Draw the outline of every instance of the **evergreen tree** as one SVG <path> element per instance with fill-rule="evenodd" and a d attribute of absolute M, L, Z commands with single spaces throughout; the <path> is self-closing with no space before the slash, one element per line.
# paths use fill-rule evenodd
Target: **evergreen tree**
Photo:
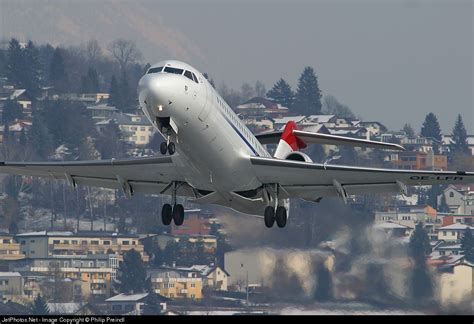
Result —
<path fill-rule="evenodd" d="M 426 262 L 427 255 L 431 252 L 431 249 L 427 233 L 424 228 L 422 223 L 417 223 L 414 231 L 410 239 L 409 246 L 409 254 L 414 264 L 410 282 L 410 289 L 411 295 L 414 301 L 421 304 L 430 300 L 433 294 L 433 283 Z"/>
<path fill-rule="evenodd" d="M 433 145 L 433 149 L 435 153 L 439 153 L 439 142 L 440 144 L 442 140 L 441 129 L 438 120 L 435 114 L 433 113 L 429 113 L 426 117 L 421 129 L 421 136 L 428 138 L 432 138 L 436 140 L 438 143 L 434 143 Z"/>
<path fill-rule="evenodd" d="M 440 202 L 437 207 L 437 211 L 443 213 L 449 213 L 450 211 L 449 205 L 447 204 L 446 197 L 443 192 L 443 194 L 441 196 Z"/>
<path fill-rule="evenodd" d="M 118 271 L 119 291 L 123 293 L 141 293 L 146 291 L 147 287 L 147 274 L 140 253 L 133 249 L 124 254 L 123 259 L 124 259 L 120 266 Z"/>
<path fill-rule="evenodd" d="M 474 263 L 474 238 L 472 234 L 472 230 L 468 228 L 463 235 L 461 239 L 461 245 L 462 249 L 464 252 L 465 260 L 471 263 Z"/>
<path fill-rule="evenodd" d="M 9 226 L 9 230 L 8 228 L 9 234 L 13 234 L 15 235 L 19 233 L 19 229 L 17 223 L 13 220 L 12 220 Z"/>
<path fill-rule="evenodd" d="M 115 75 L 112 75 L 110 88 L 109 93 L 108 105 L 117 107 L 121 106 L 121 102 L 122 102 L 120 89 L 116 78 Z"/>
<path fill-rule="evenodd" d="M 306 67 L 300 77 L 298 83 L 293 109 L 296 112 L 302 115 L 320 114 L 322 108 L 321 99 L 322 95 L 319 87 L 317 77 L 312 67 Z"/>
<path fill-rule="evenodd" d="M 250 99 L 255 97 L 255 93 L 254 89 L 251 85 L 247 83 L 243 83 L 241 89 L 241 99 L 243 102 L 247 102 Z"/>
<path fill-rule="evenodd" d="M 26 72 L 25 71 L 26 67 L 24 63 L 23 51 L 17 39 L 12 38 L 9 43 L 9 47 L 7 51 L 7 56 L 6 75 L 8 79 L 14 86 L 22 88 L 26 86 L 22 83 L 25 79 Z"/>
<path fill-rule="evenodd" d="M 415 137 L 415 133 L 413 128 L 412 127 L 409 123 L 406 123 L 403 128 L 404 129 L 402 129 L 409 138 L 413 138 Z"/>
<path fill-rule="evenodd" d="M 43 159 L 47 159 L 54 147 L 53 138 L 49 130 L 46 125 L 42 116 L 38 112 L 34 112 L 33 115 L 32 125 L 28 133 L 27 140 L 28 144 L 33 148 L 38 156 Z"/>
<path fill-rule="evenodd" d="M 49 308 L 47 304 L 45 299 L 40 295 L 38 295 L 34 301 L 34 302 L 31 308 L 31 311 L 33 315 L 46 315 L 50 314 Z"/>
<path fill-rule="evenodd" d="M 453 129 L 452 134 L 452 142 L 450 145 L 450 152 L 449 156 L 452 161 L 457 155 L 465 155 L 470 154 L 467 138 L 467 134 L 462 118 L 459 113 Z"/>
<path fill-rule="evenodd" d="M 91 93 L 95 93 L 100 92 L 100 88 L 98 75 L 96 69 L 92 67 L 88 69 L 88 78 L 90 82 L 90 89 L 89 89 Z"/>
<path fill-rule="evenodd" d="M 25 76 L 24 85 L 27 90 L 35 97 L 39 96 L 42 76 L 42 65 L 40 61 L 39 55 L 39 51 L 32 41 L 29 41 L 27 45 L 24 50 L 24 56 L 23 54 L 25 65 Z"/>
<path fill-rule="evenodd" d="M 25 147 L 27 143 L 27 138 L 26 133 L 24 128 L 23 127 L 20 133 L 19 142 L 19 144 L 24 147 Z"/>
<path fill-rule="evenodd" d="M 11 124 L 15 119 L 19 119 L 23 118 L 23 113 L 21 105 L 19 104 L 15 101 L 11 100 L 6 100 L 2 115 L 2 121 L 4 125 Z"/>
<path fill-rule="evenodd" d="M 134 110 L 135 108 L 134 104 L 135 102 L 135 98 L 136 96 L 134 94 L 135 92 L 131 90 L 129 82 L 128 77 L 125 71 L 123 71 L 121 77 L 119 84 L 119 89 L 121 95 L 120 98 L 121 100 L 120 105 L 117 106 L 118 109 L 124 112 L 129 112 Z"/>
<path fill-rule="evenodd" d="M 277 81 L 271 90 L 267 92 L 267 97 L 278 103 L 283 106 L 291 109 L 293 105 L 295 95 L 292 90 L 289 84 L 285 80 L 281 78 L 281 79 Z"/>
<path fill-rule="evenodd" d="M 50 81 L 57 91 L 62 92 L 66 92 L 69 90 L 68 86 L 68 77 L 66 72 L 64 60 L 62 51 L 59 47 L 55 49 L 51 62 L 50 71 Z"/>

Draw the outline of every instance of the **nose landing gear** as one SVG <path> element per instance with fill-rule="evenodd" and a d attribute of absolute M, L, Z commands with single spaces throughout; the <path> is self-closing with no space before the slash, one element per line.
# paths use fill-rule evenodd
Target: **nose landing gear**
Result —
<path fill-rule="evenodd" d="M 174 143 L 169 141 L 169 138 L 167 142 L 162 142 L 160 145 L 160 151 L 162 155 L 166 155 L 164 154 L 169 153 L 169 155 L 173 155 L 175 153 L 176 149 L 175 145 Z"/>

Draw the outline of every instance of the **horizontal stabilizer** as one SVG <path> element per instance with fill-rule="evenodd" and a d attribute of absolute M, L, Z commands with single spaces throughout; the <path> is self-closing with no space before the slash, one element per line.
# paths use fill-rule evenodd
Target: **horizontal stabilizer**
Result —
<path fill-rule="evenodd" d="M 294 129 L 293 132 L 295 136 L 307 144 L 343 145 L 386 149 L 399 150 L 405 150 L 402 146 L 397 144 L 356 138 L 347 137 L 335 135 L 303 131 Z M 283 132 L 281 131 L 275 132 L 263 133 L 255 136 L 263 144 L 277 144 L 279 141 Z"/>

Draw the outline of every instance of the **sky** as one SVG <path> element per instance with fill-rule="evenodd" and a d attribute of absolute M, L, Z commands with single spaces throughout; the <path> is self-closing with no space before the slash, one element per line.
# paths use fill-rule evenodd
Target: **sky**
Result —
<path fill-rule="evenodd" d="M 217 83 L 239 88 L 243 82 L 253 83 L 260 79 L 268 89 L 282 76 L 295 88 L 300 74 L 306 65 L 315 68 L 323 95 L 332 95 L 352 109 L 355 114 L 367 121 L 376 120 L 395 130 L 400 129 L 408 121 L 418 132 L 427 113 L 433 112 L 437 115 L 444 133 L 450 133 L 458 113 L 462 114 L 468 133 L 474 133 L 473 60 L 474 42 L 473 1 L 344 0 L 328 1 L 228 1 L 162 1 L 140 0 L 131 1 L 53 0 L 0 0 L 0 38 L 15 37 L 60 45 L 78 45 L 90 39 L 97 39 L 105 48 L 113 39 L 121 37 L 135 40 L 144 55 L 144 60 L 151 63 L 170 58 L 182 60 L 209 74 Z"/>

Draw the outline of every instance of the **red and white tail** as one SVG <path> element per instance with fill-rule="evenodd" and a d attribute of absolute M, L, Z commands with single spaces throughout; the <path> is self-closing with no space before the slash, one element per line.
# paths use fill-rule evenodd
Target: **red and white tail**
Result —
<path fill-rule="evenodd" d="M 289 121 L 285 126 L 284 130 L 276 150 L 274 156 L 276 158 L 280 159 L 284 159 L 288 154 L 292 152 L 297 151 L 306 147 L 305 143 L 292 132 L 297 129 L 296 123 L 293 121 Z"/>

